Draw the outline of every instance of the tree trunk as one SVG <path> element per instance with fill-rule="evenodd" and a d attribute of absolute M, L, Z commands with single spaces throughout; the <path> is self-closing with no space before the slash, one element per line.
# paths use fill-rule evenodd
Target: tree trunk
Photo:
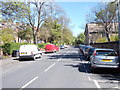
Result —
<path fill-rule="evenodd" d="M 33 43 L 36 44 L 36 37 L 34 33 L 33 34 Z"/>
<path fill-rule="evenodd" d="M 105 27 L 105 31 L 108 42 L 110 42 L 109 31 L 107 25 Z"/>
<path fill-rule="evenodd" d="M 108 42 L 110 42 L 110 38 L 108 33 L 106 33 L 106 35 Z"/>

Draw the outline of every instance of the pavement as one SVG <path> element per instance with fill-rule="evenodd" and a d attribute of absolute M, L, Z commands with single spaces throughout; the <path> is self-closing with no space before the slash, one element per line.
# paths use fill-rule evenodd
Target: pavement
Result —
<path fill-rule="evenodd" d="M 0 67 L 10 64 L 19 63 L 19 57 L 10 57 L 12 56 L 9 57 L 5 59 L 0 59 Z M 45 51 L 46 50 L 42 49 L 42 53 L 45 53 Z"/>
<path fill-rule="evenodd" d="M 74 47 L 70 47 L 59 51 L 55 53 L 51 53 L 43 54 L 42 58 L 40 58 L 34 61 L 30 60 L 30 61 L 23 60 L 25 61 L 19 61 L 16 59 L 11 58 L 11 60 L 9 59 L 8 61 L 14 60 L 13 61 L 17 63 L 14 63 L 5 65 L 2 67 L 2 88 L 23 88 L 21 89 L 28 88 L 99 88 L 107 88 L 107 90 L 112 90 L 108 88 L 119 88 L 120 75 L 119 71 L 118 73 L 114 72 L 114 70 L 101 70 L 95 73 L 91 73 L 89 70 L 89 62 L 85 60 L 85 58 L 82 54 L 78 52 L 79 50 L 78 48 Z"/>
<path fill-rule="evenodd" d="M 19 60 L 15 60 L 19 58 L 20 57 L 8 57 L 10 58 L 2 59 L 0 61 L 0 67 L 10 64 L 17 63 L 19 63 Z"/>

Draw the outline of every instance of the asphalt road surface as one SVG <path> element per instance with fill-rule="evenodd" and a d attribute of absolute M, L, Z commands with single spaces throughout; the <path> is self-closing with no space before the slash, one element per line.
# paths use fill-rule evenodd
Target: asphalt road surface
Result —
<path fill-rule="evenodd" d="M 30 60 L 32 61 L 23 60 L 25 61 L 19 61 L 19 63 L 16 63 L 8 65 L 2 67 L 2 88 L 119 88 L 120 74 L 120 73 L 115 71 L 116 70 L 98 70 L 97 72 L 93 73 L 92 74 L 89 70 L 89 62 L 85 60 L 84 56 L 80 53 L 78 48 L 76 47 L 68 47 L 70 48 L 63 49 L 55 53 L 51 53 L 43 54 L 42 58 L 40 58 L 34 61 Z M 19 59 L 14 59 L 17 60 Z"/>

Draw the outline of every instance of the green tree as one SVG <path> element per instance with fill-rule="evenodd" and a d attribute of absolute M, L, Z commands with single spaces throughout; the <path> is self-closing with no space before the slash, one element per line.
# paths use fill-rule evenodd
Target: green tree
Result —
<path fill-rule="evenodd" d="M 64 27 L 62 31 L 62 35 L 61 36 L 64 44 L 72 44 L 73 40 L 73 35 L 71 31 L 68 27 Z"/>
<path fill-rule="evenodd" d="M 18 37 L 22 39 L 23 40 L 27 40 L 28 43 L 31 43 L 32 38 L 33 40 L 32 32 L 32 28 L 31 30 L 30 26 L 27 26 L 25 30 L 20 30 L 18 33 Z"/>
<path fill-rule="evenodd" d="M 104 27 L 104 31 L 106 35 L 108 41 L 110 41 L 110 35 L 109 35 L 111 31 L 111 30 L 113 27 L 113 23 L 116 23 L 117 21 L 117 7 L 116 3 L 111 2 L 103 4 L 97 6 L 92 12 L 92 16 L 89 18 L 93 18 L 91 19 L 87 18 L 92 21 L 88 21 L 90 22 L 94 22 L 99 24 L 103 26 Z M 115 27 L 114 29 L 116 29 Z"/>
<path fill-rule="evenodd" d="M 0 34 L 2 42 L 4 43 L 2 44 L 6 43 L 9 43 L 14 41 L 14 31 L 10 28 L 5 28 L 3 29 L 2 29 Z"/>
<path fill-rule="evenodd" d="M 3 2 L 5 1 L 1 2 L 1 6 L 0 4 L 1 8 L 0 8 L 2 12 L 2 18 L 5 20 L 11 19 L 13 22 L 15 20 L 20 21 L 24 21 L 27 14 L 26 10 L 27 11 L 29 11 L 29 7 L 26 6 L 26 3 L 22 2 Z"/>
<path fill-rule="evenodd" d="M 83 32 L 81 33 L 80 33 L 77 37 L 75 41 L 76 44 L 84 44 L 85 36 Z"/>

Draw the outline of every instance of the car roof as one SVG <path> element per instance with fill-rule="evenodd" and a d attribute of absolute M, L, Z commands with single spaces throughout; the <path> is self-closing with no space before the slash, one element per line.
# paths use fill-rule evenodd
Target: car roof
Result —
<path fill-rule="evenodd" d="M 94 49 L 97 50 L 104 50 L 115 51 L 114 49 L 109 49 L 99 48 Z"/>
<path fill-rule="evenodd" d="M 85 48 L 92 48 L 92 46 L 85 46 Z"/>

